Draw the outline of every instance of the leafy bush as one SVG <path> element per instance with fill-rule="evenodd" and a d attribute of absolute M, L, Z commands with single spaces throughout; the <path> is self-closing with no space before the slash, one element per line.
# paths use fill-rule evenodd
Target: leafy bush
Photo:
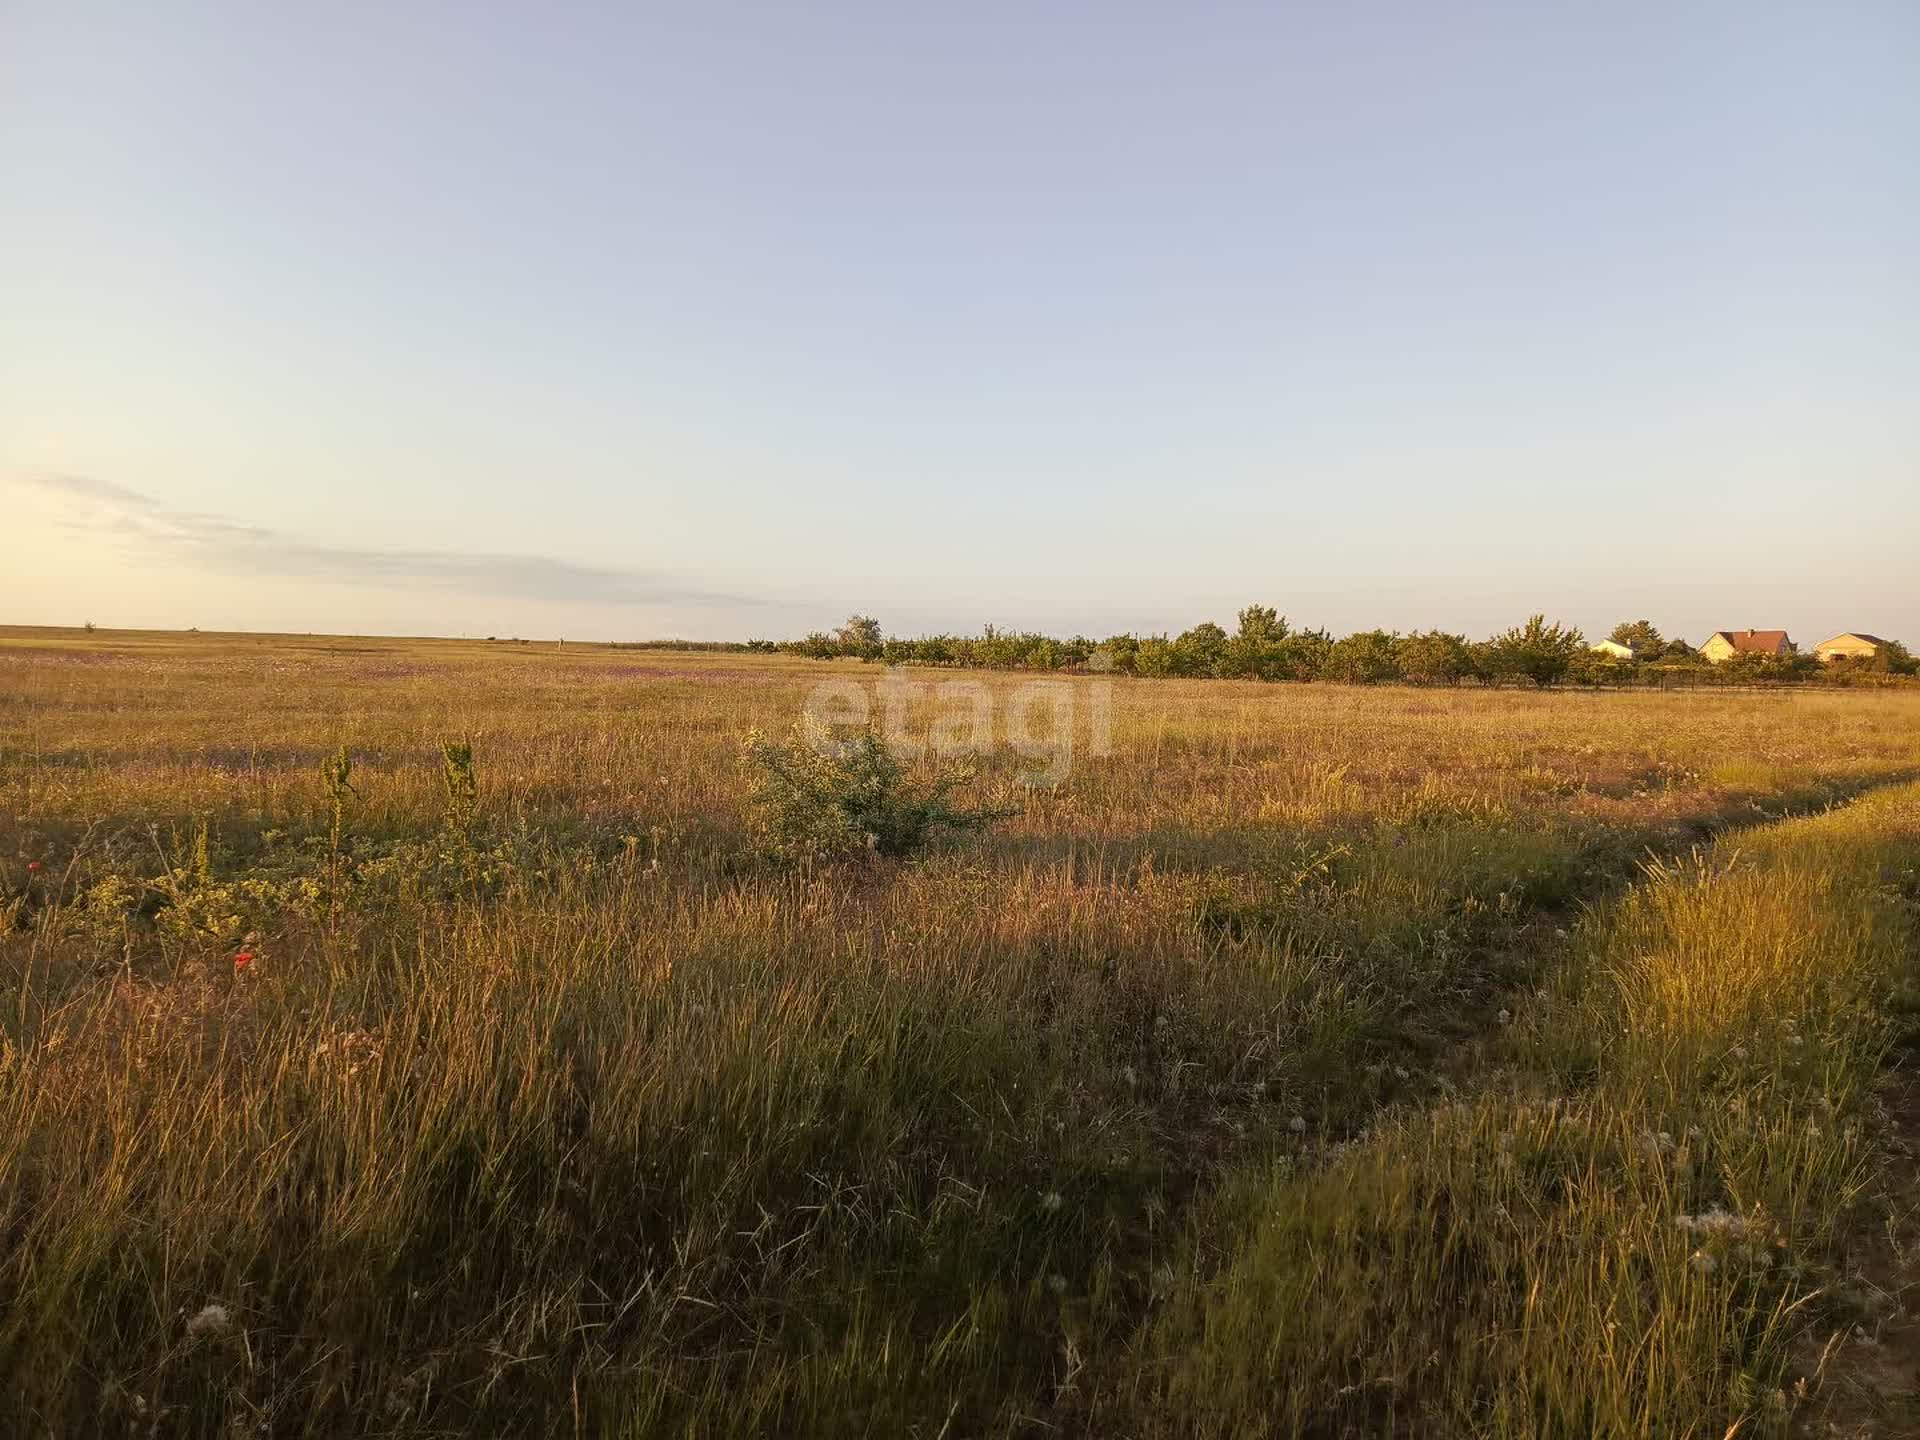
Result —
<path fill-rule="evenodd" d="M 744 744 L 751 771 L 751 792 L 765 840 L 773 853 L 789 859 L 841 858 L 867 851 L 890 857 L 910 856 L 926 848 L 936 828 L 975 831 L 1015 813 L 1011 810 L 957 808 L 948 797 L 973 778 L 970 767 L 946 765 L 917 780 L 877 733 L 867 732 L 837 743 L 798 727 L 785 743 L 775 743 L 752 731 Z"/>
<path fill-rule="evenodd" d="M 471 742 L 446 740 L 441 743 L 442 766 L 441 777 L 446 806 L 447 828 L 454 833 L 465 834 L 471 830 L 477 810 L 478 800 L 478 780 Z"/>
<path fill-rule="evenodd" d="M 1497 679 L 1510 678 L 1527 680 L 1543 688 L 1565 677 L 1574 661 L 1588 648 L 1579 629 L 1546 622 L 1544 615 L 1533 615 L 1524 626 L 1510 630 L 1488 642 L 1486 658 L 1490 674 Z"/>

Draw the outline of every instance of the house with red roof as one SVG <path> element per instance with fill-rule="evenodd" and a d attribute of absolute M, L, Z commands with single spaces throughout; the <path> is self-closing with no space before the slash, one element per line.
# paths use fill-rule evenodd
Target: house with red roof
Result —
<path fill-rule="evenodd" d="M 1700 647 L 1698 653 L 1709 662 L 1718 664 L 1740 655 L 1758 655 L 1773 658 L 1784 658 L 1794 653 L 1794 648 L 1786 630 L 1716 630 Z"/>

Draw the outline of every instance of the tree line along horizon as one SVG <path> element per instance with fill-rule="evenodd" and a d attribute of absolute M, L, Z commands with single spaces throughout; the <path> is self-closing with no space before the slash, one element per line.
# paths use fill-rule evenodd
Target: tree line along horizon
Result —
<path fill-rule="evenodd" d="M 1592 647 L 1581 630 L 1534 614 L 1522 624 L 1479 641 L 1438 629 L 1405 633 L 1374 628 L 1337 638 L 1325 629 L 1295 628 L 1273 607 L 1254 604 L 1240 610 L 1234 632 L 1208 620 L 1180 633 L 1064 638 L 986 626 L 979 635 L 888 636 L 873 616 L 856 614 L 834 632 L 817 631 L 797 640 L 726 642 L 660 641 L 622 642 L 620 648 L 787 654 L 822 660 L 846 658 L 892 665 L 1120 674 L 1148 678 L 1200 678 L 1448 685 L 1465 683 L 1582 684 L 1800 682 L 1877 683 L 1920 674 L 1920 662 L 1899 642 L 1886 642 L 1872 658 L 1845 658 L 1824 662 L 1793 649 L 1783 656 L 1743 653 L 1713 664 L 1682 639 L 1665 637 L 1649 620 L 1622 621 L 1606 638 L 1633 651 L 1631 660 Z"/>

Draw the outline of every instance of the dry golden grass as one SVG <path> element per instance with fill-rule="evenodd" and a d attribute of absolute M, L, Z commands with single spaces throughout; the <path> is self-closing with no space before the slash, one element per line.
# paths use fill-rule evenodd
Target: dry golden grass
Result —
<path fill-rule="evenodd" d="M 1920 775 L 1920 697 L 1898 694 L 1609 696 L 1126 681 L 1115 686 L 1112 756 L 1079 754 L 1064 785 L 1025 793 L 1018 818 L 915 860 L 793 870 L 762 858 L 749 830 L 740 737 L 786 729 L 822 676 L 870 678 L 858 665 L 459 642 L 0 632 L 0 1362 L 0 1417 L 25 1433 L 732 1434 L 1267 1433 L 1715 1433 L 1787 1422 L 1769 1404 L 1809 1305 L 1873 1139 L 1865 1121 L 1911 926 L 1911 800 L 1892 787 Z M 1685 1265 L 1672 1216 L 1718 1205 L 1778 1228 L 1800 1267 L 1730 1301 Z M 439 743 L 467 737 L 478 759 L 477 819 L 448 826 Z M 337 858 L 320 762 L 344 744 L 354 763 Z M 1685 1191 L 1638 1140 L 1701 1128 Z M 1016 759 L 987 761 L 980 793 L 1011 795 Z M 1833 1105 L 1827 1141 L 1805 1140 L 1806 1105 Z M 1507 1153 L 1543 1188 L 1523 1194 L 1498 1178 Z M 1832 817 L 1776 822 L 1872 791 Z"/>

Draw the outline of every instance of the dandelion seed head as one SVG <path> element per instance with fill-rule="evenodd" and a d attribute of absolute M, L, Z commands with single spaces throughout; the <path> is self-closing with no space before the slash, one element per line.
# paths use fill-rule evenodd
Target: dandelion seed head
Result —
<path fill-rule="evenodd" d="M 216 1303 L 209 1303 L 187 1322 L 187 1338 L 195 1340 L 223 1335 L 231 1328 L 232 1318 L 228 1308 Z"/>

